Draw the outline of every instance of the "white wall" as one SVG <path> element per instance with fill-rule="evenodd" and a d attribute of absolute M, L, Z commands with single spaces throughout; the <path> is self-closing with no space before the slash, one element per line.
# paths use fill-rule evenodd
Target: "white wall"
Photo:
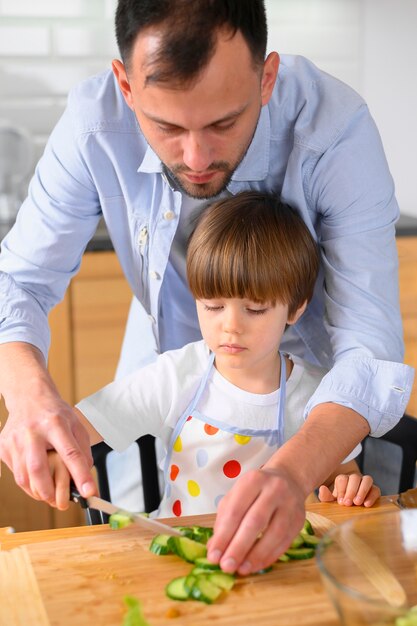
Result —
<path fill-rule="evenodd" d="M 414 182 L 417 159 L 413 150 L 417 142 L 417 11 L 417 0 L 266 0 L 270 34 L 268 47 L 282 52 L 302 54 L 310 58 L 322 68 L 348 83 L 365 97 L 378 124 L 397 187 L 397 195 L 403 212 L 417 215 L 417 188 Z M 113 31 L 113 16 L 117 0 L 0 0 L 0 117 L 27 128 L 35 140 L 37 157 L 42 150 L 47 137 L 64 108 L 68 89 L 78 81 L 109 66 L 111 60 L 117 53 Z"/>

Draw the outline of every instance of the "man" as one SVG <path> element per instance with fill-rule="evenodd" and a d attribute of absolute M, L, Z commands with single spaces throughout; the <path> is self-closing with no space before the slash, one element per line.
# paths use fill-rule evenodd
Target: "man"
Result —
<path fill-rule="evenodd" d="M 116 33 L 123 62 L 114 60 L 112 71 L 86 81 L 72 92 L 65 114 L 53 132 L 15 226 L 3 243 L 0 282 L 1 357 L 0 389 L 11 414 L 0 438 L 0 455 L 13 471 L 17 483 L 29 494 L 52 503 L 52 484 L 47 472 L 46 449 L 53 447 L 63 458 L 82 493 L 94 491 L 89 472 L 90 456 L 86 434 L 77 424 L 71 408 L 60 399 L 44 365 L 48 347 L 47 312 L 62 296 L 103 213 L 117 254 L 137 300 L 141 326 L 135 333 L 136 366 L 152 358 L 152 353 L 174 348 L 199 337 L 194 304 L 186 285 L 184 260 L 190 213 L 207 200 L 249 189 L 263 189 L 279 193 L 284 201 L 297 208 L 322 248 L 322 269 L 311 304 L 293 330 L 286 331 L 283 348 L 331 369 L 306 407 L 306 425 L 276 453 L 261 470 L 245 474 L 220 504 L 209 556 L 229 572 L 236 569 L 243 574 L 262 568 L 285 549 L 304 520 L 304 499 L 369 432 L 377 436 L 390 429 L 403 414 L 411 389 L 413 371 L 403 364 L 401 320 L 398 309 L 397 268 L 394 228 L 398 213 L 394 190 L 377 131 L 363 100 L 347 86 L 324 74 L 300 56 L 282 59 L 274 51 L 266 57 L 266 23 L 262 0 L 119 0 L 116 18 Z M 142 353 L 143 336 L 151 347 L 147 354 Z"/>

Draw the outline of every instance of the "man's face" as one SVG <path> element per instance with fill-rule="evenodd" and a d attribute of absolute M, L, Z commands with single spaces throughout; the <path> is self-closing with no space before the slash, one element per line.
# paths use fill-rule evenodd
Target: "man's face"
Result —
<path fill-rule="evenodd" d="M 149 70 L 145 63 L 158 45 L 160 36 L 157 30 L 150 28 L 139 36 L 134 47 L 128 77 L 120 61 L 113 62 L 113 69 L 127 103 L 134 111 L 144 136 L 180 188 L 189 196 L 202 199 L 212 198 L 223 190 L 246 153 L 255 131 L 261 108 L 269 100 L 275 80 L 279 61 L 275 52 L 268 56 L 263 69 L 254 67 L 247 44 L 239 32 L 232 38 L 228 32 L 220 32 L 215 53 L 196 81 L 182 89 L 177 85 L 153 83 L 146 84 L 146 77 Z"/>

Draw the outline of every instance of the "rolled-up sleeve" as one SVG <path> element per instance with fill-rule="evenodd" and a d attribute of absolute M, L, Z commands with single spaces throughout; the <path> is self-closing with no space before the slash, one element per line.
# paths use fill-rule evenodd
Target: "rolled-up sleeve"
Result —
<path fill-rule="evenodd" d="M 320 403 L 333 402 L 352 409 L 359 413 L 368 421 L 371 434 L 376 437 L 381 436 L 395 425 L 404 413 L 410 397 L 414 376 L 414 369 L 404 364 L 364 357 L 343 358 L 328 372 L 307 404 L 304 417 L 308 416 L 312 409 Z"/>

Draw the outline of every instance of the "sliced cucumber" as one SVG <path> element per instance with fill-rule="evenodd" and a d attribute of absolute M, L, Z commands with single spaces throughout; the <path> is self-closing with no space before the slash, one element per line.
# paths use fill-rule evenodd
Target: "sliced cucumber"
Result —
<path fill-rule="evenodd" d="M 209 527 L 195 526 L 192 527 L 193 531 L 193 536 L 192 538 L 196 541 L 206 544 L 213 534 L 213 528 Z"/>
<path fill-rule="evenodd" d="M 206 575 L 210 573 L 215 570 L 209 570 L 198 567 L 194 567 L 191 571 L 191 575 L 192 574 L 196 576 L 202 575 Z"/>
<path fill-rule="evenodd" d="M 194 533 L 192 527 L 176 526 L 174 527 L 176 529 L 183 533 L 183 535 L 189 538 L 194 539 Z"/>
<path fill-rule="evenodd" d="M 314 530 L 309 520 L 307 519 L 305 519 L 303 527 L 301 532 L 304 532 L 310 535 L 315 535 Z"/>
<path fill-rule="evenodd" d="M 109 524 L 111 529 L 115 530 L 123 528 L 133 523 L 133 518 L 129 513 L 122 511 L 118 511 L 109 516 Z"/>
<path fill-rule="evenodd" d="M 285 553 L 292 559 L 296 560 L 309 559 L 315 557 L 315 549 L 308 547 L 302 547 L 298 548 L 291 548 L 287 549 Z"/>
<path fill-rule="evenodd" d="M 291 560 L 289 556 L 285 553 L 284 553 L 278 557 L 277 561 L 283 562 L 287 562 Z"/>
<path fill-rule="evenodd" d="M 235 583 L 235 576 L 221 571 L 213 572 L 207 575 L 208 580 L 220 588 L 226 591 L 230 591 L 233 587 Z"/>
<path fill-rule="evenodd" d="M 155 536 L 152 541 L 150 545 L 149 550 L 155 554 L 160 555 L 164 555 L 173 554 L 168 544 L 171 535 L 160 534 Z"/>
<path fill-rule="evenodd" d="M 205 576 L 201 575 L 197 577 L 197 578 L 191 590 L 190 597 L 203 602 L 207 604 L 211 604 L 217 600 L 223 591 L 222 589 L 212 582 Z"/>
<path fill-rule="evenodd" d="M 186 601 L 189 597 L 189 592 L 185 586 L 186 576 L 183 576 L 176 578 L 169 582 L 166 586 L 165 590 L 168 597 L 175 600 Z"/>
<path fill-rule="evenodd" d="M 300 534 L 302 536 L 303 540 L 305 546 L 309 547 L 316 548 L 320 542 L 320 540 L 317 536 L 306 533 L 302 531 Z"/>
<path fill-rule="evenodd" d="M 195 566 L 204 570 L 220 570 L 220 565 L 218 564 L 213 563 L 206 558 L 208 557 L 199 557 L 194 560 Z"/>
<path fill-rule="evenodd" d="M 203 557 L 206 557 L 207 549 L 205 545 L 197 542 L 193 540 L 186 537 L 176 537 L 171 537 L 168 541 L 168 546 L 179 556 L 185 560 L 189 562 L 194 563 L 195 559 Z M 174 545 L 174 549 L 172 548 Z"/>
<path fill-rule="evenodd" d="M 184 583 L 185 590 L 187 591 L 189 596 L 190 596 L 192 587 L 193 587 L 197 579 L 197 575 L 196 575 L 192 572 L 187 576 L 186 577 Z"/>

